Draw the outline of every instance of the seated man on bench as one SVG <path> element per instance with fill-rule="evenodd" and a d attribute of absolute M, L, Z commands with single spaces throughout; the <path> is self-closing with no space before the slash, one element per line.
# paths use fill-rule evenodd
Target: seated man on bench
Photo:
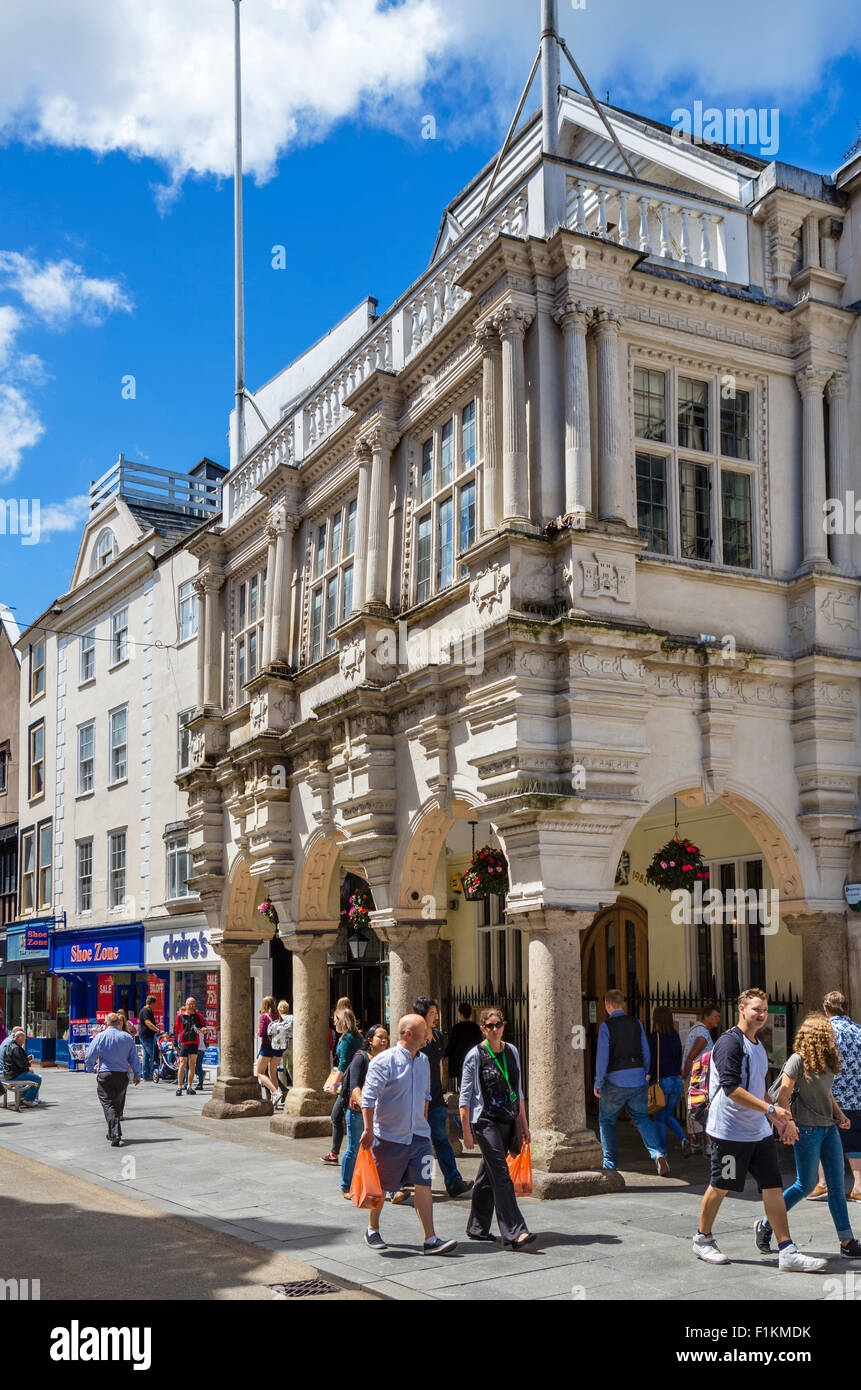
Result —
<path fill-rule="evenodd" d="M 19 1027 L 13 1029 L 0 1048 L 0 1060 L 2 1060 L 2 1081 L 7 1085 L 12 1082 L 31 1082 L 20 1098 L 24 1103 L 39 1104 L 39 1094 L 42 1078 L 30 1070 L 34 1058 L 24 1051 L 26 1036 L 23 1029 Z"/>

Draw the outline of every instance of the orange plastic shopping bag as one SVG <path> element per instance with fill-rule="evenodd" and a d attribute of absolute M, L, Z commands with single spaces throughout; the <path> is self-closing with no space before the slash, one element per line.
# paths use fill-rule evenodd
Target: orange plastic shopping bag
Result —
<path fill-rule="evenodd" d="M 360 1146 L 349 1194 L 351 1200 L 358 1208 L 376 1210 L 383 1206 L 383 1193 L 377 1168 L 370 1149 Z"/>
<path fill-rule="evenodd" d="M 531 1195 L 533 1188 L 531 1154 L 531 1146 L 523 1144 L 518 1155 L 509 1155 L 507 1161 L 510 1174 L 514 1187 L 515 1194 L 520 1196 Z"/>

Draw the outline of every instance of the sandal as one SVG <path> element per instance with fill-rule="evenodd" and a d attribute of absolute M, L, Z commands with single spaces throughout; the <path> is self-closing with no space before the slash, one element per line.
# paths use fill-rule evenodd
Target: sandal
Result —
<path fill-rule="evenodd" d="M 320 1161 L 326 1164 L 332 1165 L 336 1165 L 340 1163 L 340 1158 L 331 1151 L 324 1156 L 322 1156 Z"/>

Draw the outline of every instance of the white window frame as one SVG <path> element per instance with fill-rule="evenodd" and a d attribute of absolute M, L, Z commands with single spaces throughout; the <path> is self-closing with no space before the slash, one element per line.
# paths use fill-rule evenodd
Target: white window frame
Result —
<path fill-rule="evenodd" d="M 31 703 L 45 695 L 46 683 L 46 641 L 44 636 L 36 642 L 30 645 L 30 694 L 29 698 Z M 41 649 L 41 661 L 37 665 L 35 653 Z M 39 688 L 36 686 L 40 681 Z"/>
<path fill-rule="evenodd" d="M 165 889 L 167 902 L 174 902 L 197 896 L 188 886 L 188 878 L 193 872 L 193 862 L 188 849 L 188 831 L 173 833 L 165 837 L 166 853 L 166 870 Z M 186 878 L 184 882 L 184 891 L 172 891 L 174 887 L 178 890 L 180 886 L 181 861 L 186 860 Z M 173 872 L 176 876 L 175 881 L 172 877 Z"/>
<path fill-rule="evenodd" d="M 194 583 L 191 579 L 178 585 L 178 614 L 179 636 L 178 646 L 194 640 L 198 635 L 199 629 L 199 600 L 194 588 Z"/>
<path fill-rule="evenodd" d="M 668 548 L 667 553 L 645 550 L 643 556 L 681 560 L 688 564 L 723 570 L 729 573 L 752 574 L 761 572 L 764 541 L 761 522 L 762 462 L 758 456 L 757 393 L 754 384 L 747 379 L 737 382 L 735 389 L 749 396 L 750 460 L 721 454 L 720 412 L 722 383 L 726 373 L 706 367 L 698 368 L 634 358 L 631 374 L 641 370 L 663 374 L 665 379 L 665 440 L 644 439 L 636 434 L 636 417 L 633 413 L 631 422 L 635 455 L 647 454 L 664 459 L 667 500 Z M 709 560 L 682 556 L 680 488 L 681 466 L 684 461 L 707 468 L 709 480 L 709 526 L 712 552 Z M 727 565 L 724 559 L 723 541 L 721 476 L 723 472 L 742 473 L 750 477 L 751 531 L 751 566 Z M 681 446 L 678 441 L 679 378 L 704 382 L 708 385 L 708 449 L 704 451 Z M 637 504 L 634 496 L 635 524 Z"/>
<path fill-rule="evenodd" d="M 49 820 L 40 823 L 37 827 L 37 894 L 38 898 L 37 907 L 40 912 L 50 908 L 53 900 L 53 821 Z M 48 838 L 47 854 L 45 848 L 44 838 L 47 834 Z M 48 888 L 43 893 L 43 887 Z"/>
<path fill-rule="evenodd" d="M 233 704 L 235 709 L 247 701 L 245 687 L 262 670 L 267 586 L 267 570 L 265 562 L 234 581 L 234 627 L 233 650 L 234 659 Z M 250 664 L 251 640 L 253 636 L 256 649 L 256 660 L 252 671 Z M 255 617 L 251 618 L 252 605 L 251 600 L 256 580 L 256 600 Z"/>
<path fill-rule="evenodd" d="M 480 491 L 479 482 L 480 436 L 480 402 L 476 392 L 463 398 L 452 414 L 436 424 L 431 435 L 425 434 L 420 445 L 413 522 L 414 530 L 412 592 L 414 604 L 422 603 L 456 586 L 460 580 L 459 567 L 465 551 L 473 546 L 480 535 Z M 449 499 L 452 505 L 452 554 L 450 583 L 441 584 L 440 509 Z M 430 577 L 429 592 L 420 594 L 418 568 L 418 540 L 420 524 L 430 518 Z M 474 523 L 472 539 L 466 548 L 461 549 L 461 532 L 462 494 L 470 484 L 474 485 Z M 471 403 L 474 409 L 474 458 L 471 466 L 465 467 L 464 450 L 464 414 Z M 444 481 L 442 471 L 442 453 L 445 431 L 451 425 L 452 434 L 451 481 Z M 430 496 L 422 501 L 422 472 L 426 446 L 432 440 L 432 463 Z"/>
<path fill-rule="evenodd" d="M 487 900 L 491 922 L 483 924 L 484 901 L 474 902 L 476 922 L 475 932 L 476 950 L 475 977 L 479 991 L 489 991 L 492 984 L 495 991 L 500 991 L 501 983 L 498 968 L 503 951 L 505 962 L 505 993 L 522 992 L 524 979 L 523 958 L 523 939 L 520 929 L 506 924 L 501 898 L 493 894 Z M 491 937 L 492 974 L 496 971 L 496 977 L 491 980 L 485 978 L 485 941 Z"/>
<path fill-rule="evenodd" d="M 96 720 L 90 720 L 78 726 L 76 741 L 77 789 L 77 797 L 91 796 L 95 790 L 95 754 Z M 82 736 L 89 731 L 92 735 L 90 755 L 85 759 L 82 750 Z M 89 785 L 85 785 L 86 779 L 84 773 L 86 763 L 89 763 Z"/>
<path fill-rule="evenodd" d="M 315 518 L 311 524 L 312 550 L 312 577 L 309 603 L 308 664 L 313 664 L 332 654 L 338 647 L 333 631 L 354 612 L 356 601 L 354 585 L 357 512 L 357 498 L 352 497 L 327 515 Z M 315 643 L 314 612 L 319 595 L 320 603 L 319 644 Z M 333 621 L 330 611 L 330 586 L 333 582 L 335 598 Z M 348 585 L 347 576 L 349 571 L 352 576 Z M 352 537 L 350 522 L 352 512 Z M 334 543 L 337 536 L 337 550 Z"/>
<path fill-rule="evenodd" d="M 0 794 L 5 796 L 8 792 L 8 769 L 10 758 L 10 750 L 9 746 L 0 748 Z"/>
<path fill-rule="evenodd" d="M 108 786 L 111 787 L 123 784 L 128 781 L 128 703 L 117 707 L 109 712 L 108 747 Z M 124 718 L 125 730 L 124 742 L 119 743 L 115 742 L 115 721 L 121 714 Z M 115 755 L 120 749 L 124 749 L 124 757 L 122 775 L 115 775 L 116 760 Z"/>
<path fill-rule="evenodd" d="M 128 837 L 127 828 L 110 831 L 107 838 L 107 887 L 108 907 L 109 911 L 118 911 L 124 907 L 126 896 L 127 872 L 127 859 Z M 122 874 L 122 889 L 121 896 L 117 894 L 115 876 L 118 872 Z M 118 850 L 121 842 L 121 865 L 115 866 L 115 843 Z"/>
<path fill-rule="evenodd" d="M 177 772 L 182 773 L 190 770 L 192 765 L 191 754 L 191 733 L 187 726 L 195 713 L 196 707 L 192 706 L 185 710 L 179 712 L 177 716 Z M 185 743 L 187 760 L 183 762 L 183 747 Z"/>
<path fill-rule="evenodd" d="M 116 557 L 118 553 L 118 546 L 115 534 L 110 528 L 105 528 L 98 536 L 94 550 L 94 557 L 93 572 L 97 573 L 106 568 Z M 104 541 L 108 541 L 108 549 L 104 549 Z"/>
<path fill-rule="evenodd" d="M 41 719 L 28 728 L 28 801 L 32 803 L 43 799 L 46 794 L 46 779 L 45 750 L 46 732 L 44 719 Z M 34 748 L 36 736 L 40 731 L 42 736 L 42 757 L 37 759 L 34 755 Z M 40 769 L 41 785 L 38 791 L 33 791 L 34 780 L 34 771 L 37 765 Z"/>
<path fill-rule="evenodd" d="M 127 604 L 112 613 L 110 619 L 111 661 L 109 669 L 114 670 L 129 660 L 129 606 Z"/>
<path fill-rule="evenodd" d="M 96 648 L 95 629 L 91 629 L 82 634 L 79 641 L 79 685 L 82 686 L 90 683 L 95 680 L 95 658 Z M 88 675 L 85 669 L 85 663 L 86 659 L 91 659 L 92 670 Z"/>
<path fill-rule="evenodd" d="M 31 827 L 21 832 L 21 913 L 28 913 L 35 910 L 37 889 L 36 828 Z M 28 849 L 32 857 L 31 862 L 32 866 L 28 871 L 27 866 Z"/>
<path fill-rule="evenodd" d="M 93 891 L 94 839 L 90 837 L 76 842 L 76 911 L 78 915 L 86 915 L 92 913 Z M 83 874 L 82 856 L 84 851 L 89 851 L 89 874 Z M 83 889 L 85 881 L 87 885 L 87 901 L 85 905 Z"/>
<path fill-rule="evenodd" d="M 735 870 L 735 888 L 743 888 L 746 884 L 745 866 L 749 863 L 761 863 L 762 887 L 767 892 L 771 886 L 767 863 L 762 853 L 756 852 L 747 854 L 720 858 L 706 861 L 709 872 L 708 889 L 720 888 L 720 870 L 723 865 L 732 864 Z M 707 924 L 710 935 L 712 970 L 718 994 L 725 995 L 727 990 L 727 982 L 724 977 L 723 950 L 723 921 L 718 913 L 719 920 Z M 736 933 L 736 948 L 740 989 L 746 988 L 750 969 L 749 941 L 747 931 Z M 692 988 L 696 988 L 699 977 L 699 965 L 697 927 L 693 920 L 687 926 L 688 935 L 689 977 Z M 767 980 L 769 963 L 768 940 L 764 939 L 765 971 Z"/>

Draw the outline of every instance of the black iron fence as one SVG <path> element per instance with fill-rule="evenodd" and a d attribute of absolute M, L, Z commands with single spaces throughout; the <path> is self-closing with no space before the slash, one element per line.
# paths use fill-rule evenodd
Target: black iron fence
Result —
<path fill-rule="evenodd" d="M 506 1021 L 504 1037 L 517 1048 L 521 1061 L 523 1091 L 527 1094 L 529 1050 L 528 997 L 525 993 L 512 991 L 500 992 L 489 989 L 460 989 L 452 991 L 442 1002 L 442 1026 L 447 1035 L 459 1020 L 459 1004 L 471 1005 L 473 1021 L 477 1022 L 482 1009 L 491 1007 L 500 1008 Z"/>
<path fill-rule="evenodd" d="M 648 1032 L 654 1007 L 666 1006 L 675 1014 L 698 1014 L 707 1005 L 715 1005 L 721 1012 L 721 1032 L 737 1022 L 737 993 L 727 995 L 722 993 L 713 978 L 711 991 L 706 994 L 684 989 L 678 982 L 675 988 L 668 984 L 643 992 L 636 981 L 627 992 L 628 1012 L 639 1014 Z M 773 991 L 768 994 L 770 1020 L 760 1034 L 771 1052 L 785 1041 L 790 1053 L 797 1025 L 801 1020 L 802 1002 L 791 986 L 783 992 L 775 983 Z M 601 1004 L 598 1021 L 603 1019 L 603 1001 L 596 1001 Z"/>

